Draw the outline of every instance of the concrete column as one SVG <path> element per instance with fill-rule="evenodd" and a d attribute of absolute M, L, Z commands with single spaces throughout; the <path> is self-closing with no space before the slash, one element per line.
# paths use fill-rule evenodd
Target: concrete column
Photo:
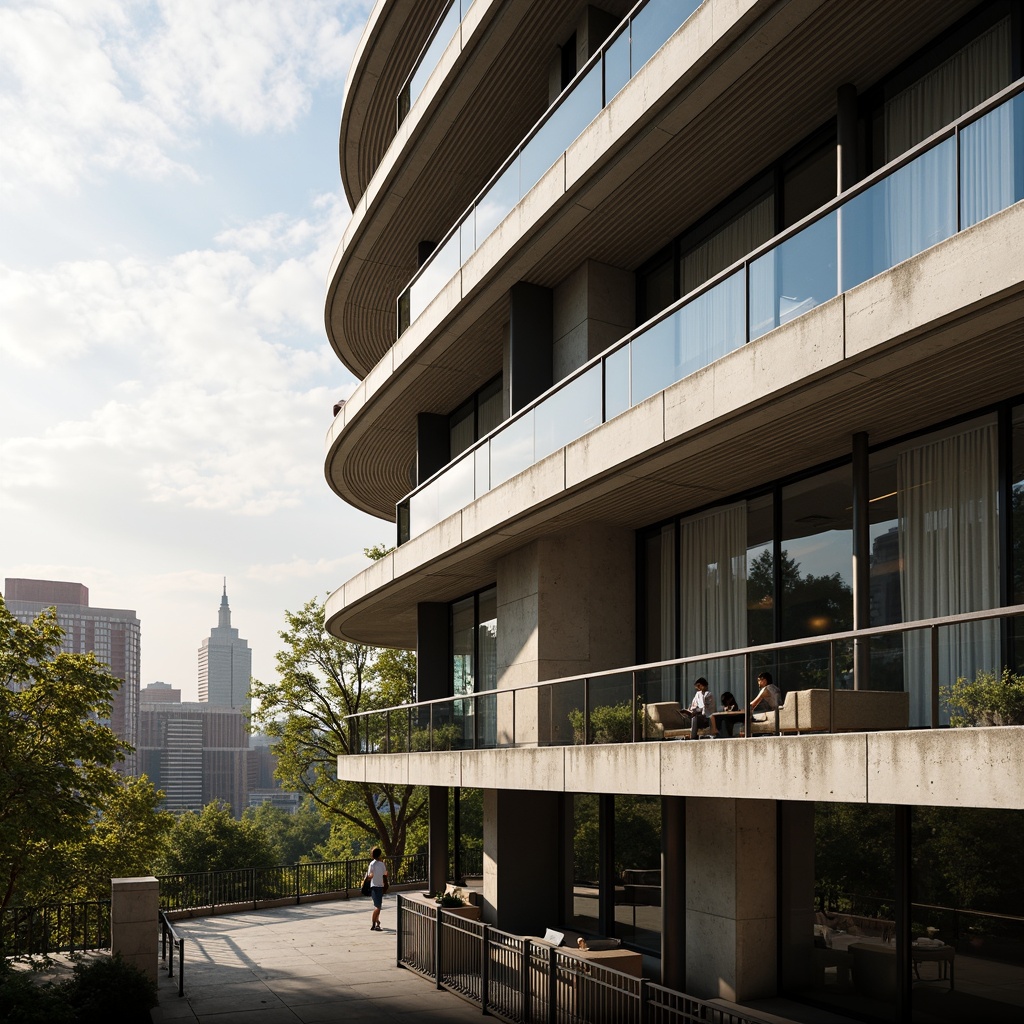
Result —
<path fill-rule="evenodd" d="M 543 935 L 546 928 L 556 926 L 561 919 L 560 907 L 561 885 L 558 854 L 560 835 L 559 794 L 552 792 L 529 792 L 514 790 L 485 790 L 483 794 L 483 920 L 504 930 L 523 935 Z"/>
<path fill-rule="evenodd" d="M 449 608 L 447 604 L 435 602 L 420 602 L 417 606 L 417 700 L 424 701 L 450 696 L 449 629 Z"/>
<path fill-rule="evenodd" d="M 416 465 L 417 485 L 421 484 L 450 461 L 450 432 L 449 417 L 442 415 L 420 412 L 417 416 L 417 460 Z"/>
<path fill-rule="evenodd" d="M 500 624 L 497 656 L 499 690 L 532 686 L 539 681 L 629 665 L 635 663 L 635 536 L 632 531 L 590 523 L 528 544 L 500 560 L 497 569 L 498 617 Z M 546 738 L 550 715 L 547 706 L 529 704 L 529 695 L 517 695 L 515 714 L 515 739 L 518 744 L 534 744 Z M 499 733 L 505 743 L 511 740 L 511 701 L 499 697 Z"/>
<path fill-rule="evenodd" d="M 776 805 L 774 801 L 690 797 L 686 799 L 686 936 L 686 990 L 699 998 L 722 998 L 734 1001 L 774 996 L 777 988 L 777 900 Z"/>
<path fill-rule="evenodd" d="M 552 386 L 552 341 L 553 335 L 552 312 L 552 290 L 521 281 L 510 289 L 509 354 L 509 366 L 510 408 L 513 415 Z"/>
<path fill-rule="evenodd" d="M 432 893 L 444 892 L 448 879 L 447 863 L 448 859 L 448 791 L 446 787 L 436 786 L 428 786 L 428 867 L 429 889 Z"/>
<path fill-rule="evenodd" d="M 587 260 L 555 287 L 553 303 L 553 377 L 557 382 L 626 335 L 636 324 L 635 274 L 606 264 Z"/>
<path fill-rule="evenodd" d="M 686 797 L 662 797 L 661 920 L 662 939 L 661 962 L 662 973 L 661 984 L 679 991 L 686 991 L 686 918 L 680 910 L 684 905 L 686 890 Z"/>
<path fill-rule="evenodd" d="M 779 850 L 781 854 L 778 870 L 779 899 L 778 904 L 780 917 L 779 926 L 780 984 L 784 990 L 800 990 L 812 987 L 815 861 L 814 850 L 814 803 L 809 801 L 780 801 L 778 805 Z"/>
<path fill-rule="evenodd" d="M 111 951 L 142 971 L 152 982 L 157 983 L 159 924 L 159 882 L 154 876 L 117 878 L 111 880 Z"/>

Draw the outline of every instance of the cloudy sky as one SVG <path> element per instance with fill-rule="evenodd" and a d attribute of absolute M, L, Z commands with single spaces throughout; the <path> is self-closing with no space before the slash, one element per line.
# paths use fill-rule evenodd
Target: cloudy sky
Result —
<path fill-rule="evenodd" d="M 338 174 L 338 125 L 347 70 L 371 3 L 367 0 L 0 0 L 0 576 L 71 580 L 89 586 L 91 605 L 135 609 L 142 622 L 142 681 L 167 680 L 195 700 L 197 648 L 215 622 L 225 575 L 234 623 L 253 650 L 254 675 L 272 680 L 283 611 L 325 594 L 367 564 L 363 547 L 393 540 L 394 526 L 353 511 L 329 491 L 323 477 L 323 442 L 334 401 L 349 394 L 356 382 L 331 353 L 322 325 L 326 275 L 349 213 Z"/>

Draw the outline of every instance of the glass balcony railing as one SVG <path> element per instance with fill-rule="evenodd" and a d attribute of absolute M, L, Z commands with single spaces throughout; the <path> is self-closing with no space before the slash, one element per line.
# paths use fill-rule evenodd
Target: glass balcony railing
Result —
<path fill-rule="evenodd" d="M 584 434 L 737 348 L 1024 198 L 1024 82 L 1023 78 L 1003 92 L 718 275 L 572 374 L 398 503 L 398 544 L 414 537 L 494 487 Z"/>
<path fill-rule="evenodd" d="M 1024 605 L 1015 606 L 799 639 L 554 680 L 516 688 L 490 690 L 348 715 L 350 754 L 628 743 L 663 739 L 666 718 L 654 705 L 687 706 L 693 695 L 693 679 L 705 675 L 717 695 L 728 689 L 736 695 L 742 714 L 729 732 L 748 738 L 764 735 L 885 731 L 991 724 L 983 719 L 964 719 L 952 688 L 959 660 L 949 652 L 966 648 L 989 652 L 974 659 L 975 668 L 999 676 L 1005 660 L 1018 665 L 1008 641 Z M 779 712 L 754 712 L 748 705 L 758 692 L 757 675 L 769 669 L 784 695 Z M 898 674 L 892 673 L 893 653 L 898 651 Z M 866 656 L 855 659 L 854 648 Z"/>
<path fill-rule="evenodd" d="M 412 324 L 481 243 L 512 210 L 620 90 L 700 5 L 701 0 L 644 0 L 621 25 L 563 93 L 471 205 L 464 217 L 453 227 L 398 300 L 398 335 Z M 420 62 L 426 67 L 428 52 L 436 46 L 432 41 Z M 399 113 L 401 119 L 402 101 L 399 97 Z"/>
<path fill-rule="evenodd" d="M 397 126 L 400 126 L 421 93 L 426 83 L 439 61 L 472 4 L 474 0 L 453 0 L 438 20 L 411 73 L 403 85 L 397 98 Z"/>

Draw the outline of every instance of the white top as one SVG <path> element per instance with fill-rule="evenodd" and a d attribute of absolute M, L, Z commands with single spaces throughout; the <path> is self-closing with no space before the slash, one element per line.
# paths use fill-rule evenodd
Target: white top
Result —
<path fill-rule="evenodd" d="M 385 863 L 381 860 L 371 860 L 365 876 L 371 878 L 371 887 L 383 887 L 384 883 L 384 877 L 387 873 L 387 869 Z"/>

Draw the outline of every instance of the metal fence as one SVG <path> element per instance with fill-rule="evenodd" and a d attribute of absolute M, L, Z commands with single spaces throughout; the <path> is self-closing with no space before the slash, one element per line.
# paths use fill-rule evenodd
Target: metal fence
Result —
<path fill-rule="evenodd" d="M 0 915 L 0 955 L 7 957 L 103 949 L 110 948 L 110 900 L 31 906 L 8 907 Z"/>
<path fill-rule="evenodd" d="M 359 888 L 366 871 L 367 859 L 332 862 L 309 863 L 281 866 L 179 874 L 160 876 L 160 906 L 166 911 L 209 909 L 228 906 L 257 908 L 261 903 L 291 899 L 298 903 L 304 898 L 343 892 L 348 893 Z M 397 859 L 385 858 L 391 885 L 427 882 L 427 854 L 414 854 Z"/>
<path fill-rule="evenodd" d="M 710 1003 L 576 956 L 546 943 L 540 943 L 399 895 L 397 963 L 480 1007 L 483 1012 L 514 1024 L 690 1024 L 757 1024 L 757 1019 L 720 1004 Z"/>

